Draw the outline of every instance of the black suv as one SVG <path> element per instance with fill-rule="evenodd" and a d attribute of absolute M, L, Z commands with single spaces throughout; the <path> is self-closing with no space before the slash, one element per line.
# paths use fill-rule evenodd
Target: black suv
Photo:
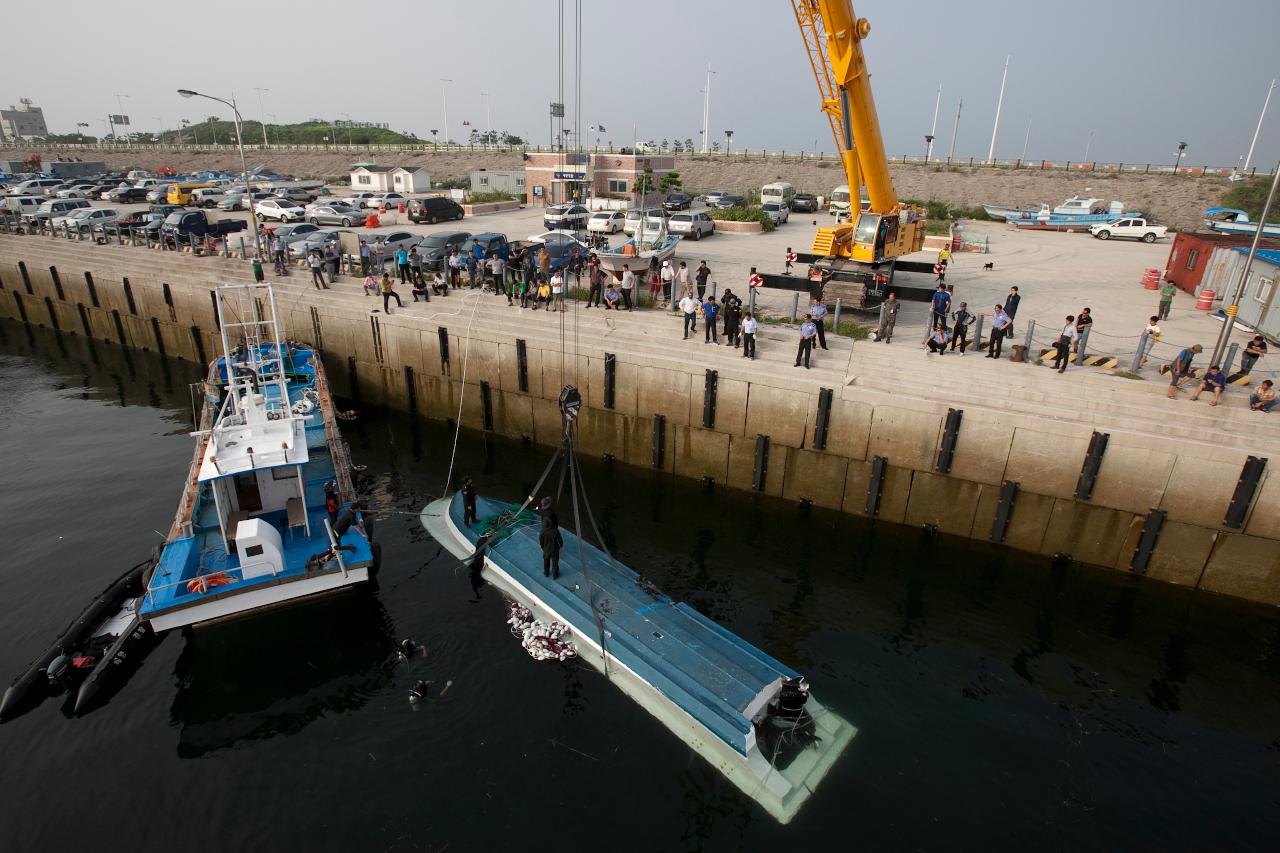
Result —
<path fill-rule="evenodd" d="M 816 195 L 808 193 L 797 193 L 793 198 L 790 205 L 791 210 L 797 212 L 815 212 L 819 209 Z"/>
<path fill-rule="evenodd" d="M 418 223 L 424 222 L 431 223 L 448 220 L 461 220 L 464 216 L 463 208 L 451 199 L 440 197 L 430 197 L 422 199 L 411 199 L 408 208 L 408 215 L 411 221 Z"/>

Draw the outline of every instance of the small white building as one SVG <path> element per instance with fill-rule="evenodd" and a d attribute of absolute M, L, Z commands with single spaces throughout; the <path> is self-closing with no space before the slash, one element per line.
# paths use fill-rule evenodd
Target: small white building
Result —
<path fill-rule="evenodd" d="M 352 169 L 350 175 L 351 189 L 378 192 L 384 192 L 391 191 L 390 176 L 393 167 L 379 166 L 372 164 L 356 164 Z"/>
<path fill-rule="evenodd" d="M 394 167 L 390 173 L 392 183 L 391 190 L 407 194 L 424 192 L 431 189 L 431 181 L 429 173 L 423 167 Z"/>

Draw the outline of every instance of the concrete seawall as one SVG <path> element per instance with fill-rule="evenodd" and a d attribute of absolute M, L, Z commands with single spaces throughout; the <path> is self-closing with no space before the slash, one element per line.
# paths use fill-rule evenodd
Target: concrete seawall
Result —
<path fill-rule="evenodd" d="M 559 315 L 510 309 L 500 297 L 457 294 L 383 315 L 349 277 L 329 291 L 316 291 L 302 274 L 274 281 L 285 334 L 322 347 L 337 391 L 367 404 L 383 404 L 436 419 L 461 417 L 462 426 L 554 445 L 561 431 L 555 398 L 566 381 L 578 385 L 584 398 L 579 437 L 582 452 L 857 515 L 865 514 L 1048 555 L 1067 554 L 1076 560 L 1272 604 L 1280 604 L 1280 480 L 1266 464 L 1255 478 L 1250 457 L 1275 459 L 1280 446 L 1280 420 L 1233 408 L 1183 407 L 1175 418 L 1159 414 L 1163 391 L 1078 368 L 1053 391 L 1039 385 L 1045 371 L 972 358 L 925 361 L 921 353 L 834 338 L 811 372 L 792 368 L 793 333 L 764 329 L 760 361 L 746 362 L 733 350 L 680 342 L 677 319 L 658 311 L 620 315 L 595 310 Z M 206 361 L 220 350 L 211 293 L 216 284 L 248 278 L 244 263 L 114 245 L 103 246 L 37 237 L 0 236 L 0 316 L 179 358 Z"/>

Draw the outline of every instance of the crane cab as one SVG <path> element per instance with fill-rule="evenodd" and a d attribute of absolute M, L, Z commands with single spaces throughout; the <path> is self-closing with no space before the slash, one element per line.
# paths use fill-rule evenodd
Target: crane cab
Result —
<path fill-rule="evenodd" d="M 845 223 L 819 229 L 812 247 L 813 253 L 826 257 L 844 258 L 873 265 L 922 250 L 925 233 L 925 222 L 921 211 L 915 208 L 904 207 L 890 213 L 882 214 L 866 210 L 861 212 L 854 223 Z"/>

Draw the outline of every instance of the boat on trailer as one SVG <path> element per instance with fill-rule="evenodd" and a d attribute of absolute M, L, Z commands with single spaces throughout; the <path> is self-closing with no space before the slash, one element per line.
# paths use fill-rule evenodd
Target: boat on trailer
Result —
<path fill-rule="evenodd" d="M 477 520 L 466 524 L 462 493 L 430 503 L 421 513 L 421 522 L 434 539 L 545 625 L 564 625 L 564 635 L 553 629 L 552 636 L 571 639 L 577 653 L 782 823 L 789 823 L 857 733 L 855 727 L 812 697 L 803 676 L 685 604 L 675 601 L 614 557 L 563 528 L 558 578 L 543 576 L 539 535 L 543 519 L 517 505 L 476 497 Z"/>
<path fill-rule="evenodd" d="M 348 452 L 340 434 L 319 352 L 306 344 L 281 339 L 273 292 L 267 284 L 238 284 L 219 286 L 215 292 L 224 354 L 210 365 L 193 460 L 171 529 L 142 598 L 139 614 L 156 632 L 235 617 L 364 583 L 376 569 L 376 545 L 355 525 L 337 539 L 328 510 L 329 496 L 359 521 L 364 520 L 355 500 Z"/>
<path fill-rule="evenodd" d="M 1251 221 L 1248 213 L 1244 210 L 1231 208 L 1216 207 L 1204 210 L 1205 224 L 1212 230 L 1228 234 L 1244 234 L 1253 235 L 1258 229 L 1259 223 Z M 1267 223 L 1261 227 L 1263 236 L 1272 237 L 1280 237 L 1280 223 Z"/>

